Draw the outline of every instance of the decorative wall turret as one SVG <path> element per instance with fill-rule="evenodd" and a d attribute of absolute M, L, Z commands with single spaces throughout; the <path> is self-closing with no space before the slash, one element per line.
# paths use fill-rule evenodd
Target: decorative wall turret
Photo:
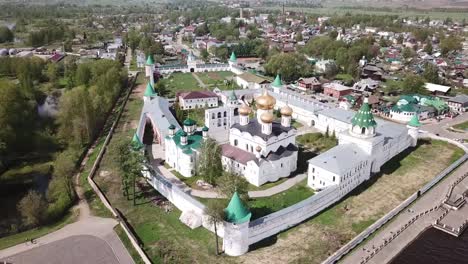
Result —
<path fill-rule="evenodd" d="M 417 145 L 419 130 L 419 126 L 420 128 L 421 124 L 419 121 L 418 115 L 416 112 L 408 123 L 407 126 L 408 130 L 409 128 L 408 133 L 409 135 L 412 139 L 411 146 L 414 147 Z"/>
<path fill-rule="evenodd" d="M 249 228 L 249 224 L 251 216 L 251 212 L 245 206 L 241 200 L 237 192 L 235 192 L 232 197 L 226 209 L 224 209 L 225 215 L 224 229 L 223 246 L 224 251 L 227 255 L 232 256 L 239 256 L 244 254 L 248 251 L 249 243 L 248 238 Z"/>
<path fill-rule="evenodd" d="M 366 138 L 375 136 L 375 129 L 377 125 L 372 113 L 371 108 L 368 102 L 368 98 L 366 96 L 362 105 L 351 121 L 352 124 L 351 129 L 351 133 L 356 136 Z"/>
<path fill-rule="evenodd" d="M 281 90 L 284 86 L 281 80 L 281 78 L 279 74 L 278 74 L 275 79 L 273 83 L 271 85 L 275 93 L 280 93 Z"/>
<path fill-rule="evenodd" d="M 234 52 L 232 52 L 229 60 L 228 61 L 229 66 L 230 66 L 232 72 L 232 68 L 235 66 L 237 66 L 237 58 Z"/>
<path fill-rule="evenodd" d="M 145 75 L 149 80 L 149 81 L 154 88 L 154 66 L 155 68 L 153 57 L 152 55 L 149 55 L 146 62 L 145 69 Z"/>
<path fill-rule="evenodd" d="M 281 125 L 284 127 L 288 127 L 288 129 L 291 125 L 291 122 L 293 110 L 292 109 L 289 105 L 284 105 L 286 106 L 282 107 L 280 111 L 281 115 Z"/>
<path fill-rule="evenodd" d="M 148 82 L 145 90 L 144 97 L 143 96 L 144 101 L 149 100 L 151 100 L 151 98 L 157 96 L 157 94 L 154 90 L 153 85 L 152 87 L 151 82 Z"/>

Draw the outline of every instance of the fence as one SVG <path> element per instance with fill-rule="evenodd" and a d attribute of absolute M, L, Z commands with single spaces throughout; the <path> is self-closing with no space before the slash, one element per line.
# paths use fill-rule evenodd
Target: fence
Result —
<path fill-rule="evenodd" d="M 422 188 L 412 195 L 398 206 L 377 221 L 349 242 L 342 247 L 322 263 L 334 263 L 350 252 L 352 249 L 358 245 L 373 233 L 381 227 L 404 209 L 421 195 L 425 193 L 442 179 L 448 174 L 454 170 L 464 162 L 468 159 L 468 154 L 466 154 L 460 158 L 445 169 L 434 178 Z"/>
<path fill-rule="evenodd" d="M 127 235 L 133 246 L 138 253 L 142 259 L 146 264 L 151 264 L 150 260 L 146 254 L 140 246 L 136 237 L 128 226 L 125 222 L 121 217 L 118 211 L 114 208 L 112 206 L 107 198 L 94 181 L 93 178 L 99 166 L 106 149 L 112 137 L 112 135 L 122 115 L 123 111 L 135 85 L 135 83 L 139 73 L 137 73 L 134 79 L 126 96 L 123 104 L 121 109 L 120 109 L 116 119 L 112 125 L 102 147 L 90 172 L 87 177 L 87 180 L 91 187 L 98 196 L 102 202 L 106 207 L 119 221 L 120 226 L 121 226 Z"/>

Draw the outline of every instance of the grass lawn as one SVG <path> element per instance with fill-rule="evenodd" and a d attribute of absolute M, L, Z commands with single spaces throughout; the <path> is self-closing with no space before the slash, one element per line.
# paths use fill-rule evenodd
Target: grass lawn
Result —
<path fill-rule="evenodd" d="M 226 72 L 228 71 L 224 72 L 210 72 L 196 73 L 198 77 L 202 80 L 202 82 L 206 85 L 211 89 L 213 89 L 217 87 L 222 90 L 237 89 L 237 85 L 233 82 L 233 87 L 230 86 L 226 83 L 224 83 L 225 80 L 229 80 L 235 75 L 231 72 Z"/>
<path fill-rule="evenodd" d="M 399 204 L 433 178 L 455 160 L 464 155 L 462 150 L 443 141 L 431 141 L 421 140 L 416 148 L 406 151 L 388 162 L 382 167 L 381 172 L 373 177 L 370 181 L 364 183 L 341 201 L 322 213 L 302 224 L 278 235 L 263 243 L 270 243 L 271 245 L 253 251 L 239 258 L 246 263 L 266 263 L 264 259 L 276 259 L 278 263 L 320 263 L 336 250 Z"/>
<path fill-rule="evenodd" d="M 295 120 L 293 120 L 291 125 L 295 128 L 297 129 L 302 127 L 305 126 L 301 123 Z"/>
<path fill-rule="evenodd" d="M 141 258 L 137 251 L 136 251 L 127 235 L 124 230 L 120 225 L 117 225 L 114 229 L 114 230 L 119 237 L 122 242 L 128 251 L 135 263 L 136 264 L 144 264 L 144 262 Z"/>
<path fill-rule="evenodd" d="M 337 145 L 337 139 L 332 136 L 325 136 L 318 132 L 316 133 L 310 133 L 302 135 L 297 136 L 297 143 L 302 146 L 315 152 L 320 152 L 318 153 L 324 152 L 328 150 Z"/>
<path fill-rule="evenodd" d="M 293 187 L 283 192 L 269 197 L 250 199 L 247 203 L 249 208 L 252 213 L 252 220 L 253 220 L 288 207 L 297 203 L 313 195 L 314 191 L 307 186 L 307 179 L 302 181 Z"/>
<path fill-rule="evenodd" d="M 6 237 L 0 238 L 0 250 L 22 243 L 32 238 L 37 238 L 62 228 L 62 227 L 75 221 L 77 215 L 73 213 L 69 213 L 59 221 L 55 223 L 48 225 L 36 228 L 23 232 L 12 235 Z"/>
<path fill-rule="evenodd" d="M 172 73 L 165 81 L 166 86 L 169 92 L 168 97 L 174 97 L 177 92 L 202 90 L 197 81 L 192 75 L 192 73 Z"/>
<path fill-rule="evenodd" d="M 468 131 L 468 121 L 462 123 L 460 123 L 456 125 L 453 126 L 454 128 L 462 130 Z"/>

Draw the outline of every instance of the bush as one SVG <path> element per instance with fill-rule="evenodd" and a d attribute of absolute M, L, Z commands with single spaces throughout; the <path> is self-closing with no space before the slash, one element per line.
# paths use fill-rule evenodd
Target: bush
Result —
<path fill-rule="evenodd" d="M 24 224 L 31 226 L 36 226 L 40 224 L 44 219 L 44 211 L 43 209 L 47 206 L 41 194 L 31 189 L 21 200 L 18 204 L 18 210 L 21 214 L 24 219 Z"/>

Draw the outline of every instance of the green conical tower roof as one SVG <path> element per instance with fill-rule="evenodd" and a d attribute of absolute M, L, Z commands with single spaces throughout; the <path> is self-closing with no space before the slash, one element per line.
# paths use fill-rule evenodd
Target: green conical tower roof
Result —
<path fill-rule="evenodd" d="M 361 107 L 354 117 L 352 119 L 352 125 L 355 126 L 368 128 L 369 127 L 375 127 L 377 124 L 375 120 L 371 111 L 371 108 L 368 102 L 368 98 L 365 98 L 363 103 Z"/>
<path fill-rule="evenodd" d="M 421 125 L 421 123 L 419 121 L 418 115 L 419 114 L 415 113 L 409 122 L 408 125 L 414 127 L 420 127 Z"/>
<path fill-rule="evenodd" d="M 234 91 L 235 90 L 231 90 L 231 94 L 229 96 L 229 100 L 234 101 L 238 99 Z"/>
<path fill-rule="evenodd" d="M 272 86 L 277 87 L 282 87 L 283 85 L 282 81 L 281 80 L 280 75 L 278 74 L 275 79 L 273 83 L 272 82 Z"/>
<path fill-rule="evenodd" d="M 136 133 L 135 133 L 132 139 L 132 148 L 135 150 L 139 150 L 144 147 L 144 145 Z"/>
<path fill-rule="evenodd" d="M 144 95 L 144 96 L 149 97 L 155 96 L 157 95 L 154 90 L 154 89 L 151 84 L 152 83 L 148 82 L 146 88 Z"/>
<path fill-rule="evenodd" d="M 152 55 L 149 55 L 147 58 L 146 64 L 149 65 L 154 65 L 154 60 Z"/>
<path fill-rule="evenodd" d="M 249 221 L 251 217 L 251 213 L 245 206 L 241 200 L 237 192 L 235 192 L 232 197 L 228 205 L 224 210 L 226 216 L 226 220 L 231 223 L 240 224 Z"/>
<path fill-rule="evenodd" d="M 234 52 L 234 50 L 231 54 L 230 59 L 229 60 L 233 62 L 236 62 L 237 60 L 237 58 Z"/>

